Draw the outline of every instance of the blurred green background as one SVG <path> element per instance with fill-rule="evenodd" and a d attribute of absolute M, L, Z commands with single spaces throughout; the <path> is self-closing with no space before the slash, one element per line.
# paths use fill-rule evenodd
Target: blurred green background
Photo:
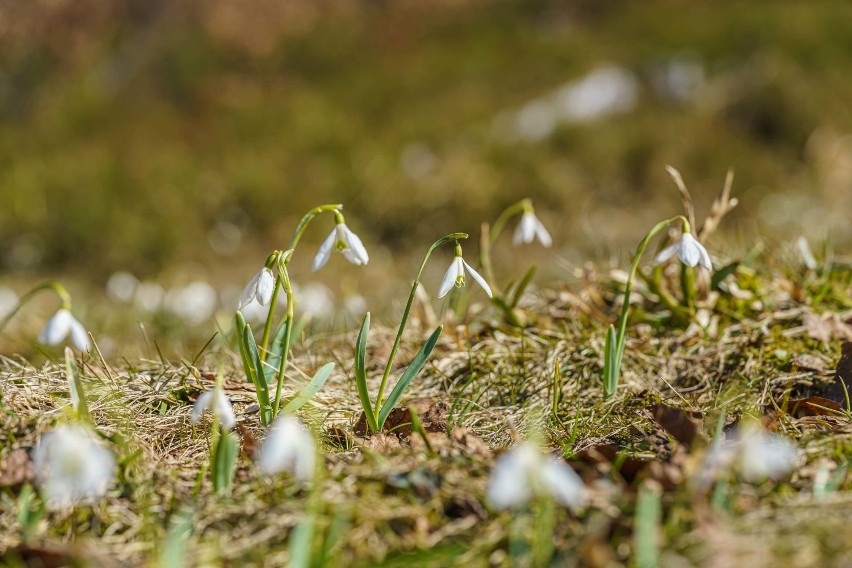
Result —
<path fill-rule="evenodd" d="M 323 202 L 342 202 L 349 226 L 361 235 L 372 256 L 370 268 L 357 269 L 336 258 L 317 276 L 340 298 L 354 291 L 383 298 L 389 282 L 409 278 L 425 247 L 447 231 L 478 233 L 478 225 L 521 197 L 531 197 L 557 243 L 551 252 L 532 247 L 522 255 L 545 264 L 544 279 L 565 279 L 569 268 L 587 259 L 622 258 L 653 223 L 680 211 L 680 199 L 663 166 L 677 166 L 695 196 L 701 218 L 731 167 L 737 172 L 733 191 L 741 203 L 722 228 L 734 242 L 749 243 L 758 235 L 780 240 L 803 236 L 848 244 L 852 235 L 849 220 L 852 201 L 852 6 L 849 2 L 501 1 L 456 0 L 373 2 L 287 0 L 36 0 L 0 3 L 0 268 L 5 284 L 19 294 L 41 277 L 58 277 L 102 294 L 109 276 L 122 270 L 165 287 L 202 280 L 217 290 L 240 288 L 273 248 L 283 248 L 304 210 Z M 308 232 L 294 278 L 305 283 L 310 257 L 333 223 L 325 218 Z M 497 252 L 513 277 L 515 257 L 507 239 Z M 725 257 L 723 239 L 707 247 Z"/>

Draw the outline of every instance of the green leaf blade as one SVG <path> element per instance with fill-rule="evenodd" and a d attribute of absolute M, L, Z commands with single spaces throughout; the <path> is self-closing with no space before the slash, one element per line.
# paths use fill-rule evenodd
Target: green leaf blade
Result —
<path fill-rule="evenodd" d="M 356 342 L 355 351 L 355 374 L 356 384 L 359 396 L 366 418 L 368 424 L 372 431 L 378 431 L 378 424 L 372 408 L 367 385 L 366 366 L 366 345 L 370 324 L 370 314 L 368 311 L 365 316 Z"/>
<path fill-rule="evenodd" d="M 283 410 L 284 413 L 294 413 L 315 396 L 325 383 L 331 374 L 335 366 L 334 362 L 329 362 L 321 367 L 307 385 L 300 390 L 294 398 L 290 400 Z"/>

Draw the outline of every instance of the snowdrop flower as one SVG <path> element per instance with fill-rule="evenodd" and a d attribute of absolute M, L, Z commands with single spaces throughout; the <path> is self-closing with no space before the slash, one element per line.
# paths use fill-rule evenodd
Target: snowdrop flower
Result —
<path fill-rule="evenodd" d="M 50 318 L 41 331 L 38 338 L 39 342 L 48 345 L 54 346 L 60 343 L 70 334 L 72 342 L 76 348 L 82 351 L 86 351 L 90 349 L 90 343 L 86 329 L 83 326 L 72 314 L 69 309 L 62 307 Z"/>
<path fill-rule="evenodd" d="M 504 454 L 498 459 L 491 476 L 487 490 L 487 498 L 497 509 L 507 509 L 525 504 L 535 495 L 545 495 L 551 497 L 563 506 L 578 507 L 584 504 L 586 496 L 584 483 L 568 464 L 562 460 L 555 460 L 539 451 L 535 446 L 527 442 L 522 443 Z"/>
<path fill-rule="evenodd" d="M 765 432 L 758 424 L 748 424 L 738 429 L 733 439 L 716 444 L 708 453 L 698 483 L 704 485 L 721 470 L 735 468 L 744 480 L 751 482 L 759 482 L 769 479 L 780 479 L 793 469 L 797 451 L 791 442 L 783 437 Z"/>
<path fill-rule="evenodd" d="M 37 480 L 42 489 L 43 495 L 48 508 L 59 509 L 71 506 L 81 501 L 103 497 L 114 477 L 115 461 L 111 452 L 98 443 L 90 432 L 81 426 L 73 425 L 61 425 L 54 430 L 43 435 L 38 441 L 33 454 L 33 462 Z"/>
<path fill-rule="evenodd" d="M 312 271 L 316 271 L 323 267 L 327 262 L 333 249 L 343 254 L 348 261 L 356 265 L 365 265 L 369 262 L 369 257 L 359 237 L 346 226 L 341 215 L 337 214 L 335 227 L 328 236 L 319 249 L 314 259 L 312 266 Z"/>
<path fill-rule="evenodd" d="M 230 430 L 235 426 L 236 422 L 235 416 L 230 402 L 224 393 L 219 387 L 212 390 L 208 390 L 201 394 L 195 402 L 191 416 L 191 420 L 195 423 L 199 422 L 204 411 L 208 409 L 218 417 L 220 425 L 226 430 Z"/>
<path fill-rule="evenodd" d="M 462 257 L 461 247 L 457 245 L 454 259 L 445 274 L 440 285 L 438 296 L 440 298 L 444 297 L 453 287 L 463 287 L 465 284 L 465 272 L 468 271 L 473 278 L 485 291 L 489 298 L 493 297 L 490 287 L 483 277 L 470 266 Z"/>
<path fill-rule="evenodd" d="M 264 473 L 269 475 L 288 470 L 298 481 L 309 481 L 313 476 L 316 457 L 316 444 L 311 434 L 303 424 L 296 418 L 290 415 L 283 415 L 275 420 L 267 438 L 260 449 L 258 460 L 258 467 Z"/>
<path fill-rule="evenodd" d="M 708 270 L 712 270 L 712 265 L 710 257 L 703 245 L 696 240 L 690 232 L 684 232 L 681 239 L 675 243 L 663 249 L 656 257 L 654 263 L 656 265 L 662 264 L 677 254 L 678 258 L 686 265 L 690 267 L 695 267 L 699 264 Z"/>
<path fill-rule="evenodd" d="M 275 283 L 275 278 L 271 269 L 265 266 L 253 276 L 242 292 L 239 301 L 238 310 L 242 311 L 247 306 L 255 300 L 262 306 L 267 306 L 270 302 L 273 294 Z"/>
<path fill-rule="evenodd" d="M 513 243 L 516 247 L 522 244 L 530 244 L 537 239 L 545 247 L 550 247 L 553 242 L 549 233 L 541 222 L 536 216 L 532 209 L 528 209 L 523 212 L 520 222 L 515 231 L 513 239 Z"/>

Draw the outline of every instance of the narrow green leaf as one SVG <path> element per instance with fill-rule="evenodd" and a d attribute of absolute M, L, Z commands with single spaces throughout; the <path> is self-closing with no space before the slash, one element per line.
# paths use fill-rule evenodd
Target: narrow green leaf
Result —
<path fill-rule="evenodd" d="M 658 487 L 649 483 L 640 486 L 637 499 L 634 524 L 635 528 L 635 564 L 637 568 L 654 568 L 659 566 L 659 537 L 661 514 L 661 501 L 660 491 Z"/>
<path fill-rule="evenodd" d="M 299 391 L 295 397 L 284 407 L 283 412 L 288 413 L 294 413 L 312 398 L 313 398 L 322 387 L 329 377 L 336 364 L 330 362 L 322 366 L 316 373 L 309 383 Z"/>
<path fill-rule="evenodd" d="M 289 543 L 290 553 L 290 561 L 289 565 L 294 568 L 310 568 L 311 564 L 313 544 L 313 539 L 316 517 L 316 513 L 311 512 L 292 530 Z"/>
<path fill-rule="evenodd" d="M 718 289 L 719 284 L 728 276 L 736 271 L 740 264 L 737 260 L 713 272 L 710 285 L 712 289 Z"/>
<path fill-rule="evenodd" d="M 619 371 L 618 366 L 617 343 L 616 334 L 614 326 L 610 325 L 607 331 L 604 353 L 604 395 L 608 398 L 614 394 L 617 388 Z"/>
<path fill-rule="evenodd" d="M 288 321 L 285 317 L 278 327 L 273 337 L 268 355 L 264 365 L 264 372 L 265 380 L 269 383 L 275 382 L 283 353 L 284 344 Z"/>
<path fill-rule="evenodd" d="M 261 423 L 268 426 L 272 419 L 272 413 L 267 382 L 262 372 L 263 367 L 259 355 L 255 339 L 251 328 L 245 321 L 241 313 L 236 312 L 237 330 L 240 341 L 240 350 L 246 375 L 254 385 L 257 393 L 260 412 Z"/>
<path fill-rule="evenodd" d="M 513 292 L 512 299 L 510 303 L 510 308 L 516 308 L 525 291 L 531 282 L 537 269 L 536 265 L 532 264 L 528 270 L 516 287 Z"/>
<path fill-rule="evenodd" d="M 356 384 L 360 400 L 365 413 L 366 419 L 372 431 L 378 431 L 379 429 L 372 407 L 367 386 L 366 365 L 366 343 L 369 332 L 370 320 L 370 314 L 368 311 L 364 318 L 360 332 L 356 341 L 355 354 L 355 372 Z"/>
<path fill-rule="evenodd" d="M 383 405 L 380 410 L 377 425 L 380 430 L 389 414 L 395 407 L 402 395 L 404 391 L 423 366 L 434 348 L 444 326 L 438 326 L 421 348 L 399 380 Z"/>
<path fill-rule="evenodd" d="M 234 477 L 237 454 L 238 443 L 234 434 L 230 432 L 223 432 L 220 436 L 216 447 L 213 468 L 213 482 L 215 491 L 219 494 L 223 494 L 229 490 Z"/>
<path fill-rule="evenodd" d="M 85 393 L 82 382 L 73 351 L 69 347 L 65 347 L 65 357 L 66 377 L 68 381 L 71 400 L 75 411 L 78 417 L 82 420 L 87 422 L 91 422 Z"/>

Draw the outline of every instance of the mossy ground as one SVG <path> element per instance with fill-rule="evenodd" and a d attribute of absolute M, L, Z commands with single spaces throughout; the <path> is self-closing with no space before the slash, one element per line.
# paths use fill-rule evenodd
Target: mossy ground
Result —
<path fill-rule="evenodd" d="M 650 293 L 636 292 L 621 386 L 614 397 L 604 401 L 600 382 L 604 324 L 617 314 L 618 274 L 585 273 L 584 286 L 530 291 L 521 306 L 537 323 L 521 330 L 505 326 L 484 305 L 451 320 L 423 374 L 413 384 L 406 398 L 428 397 L 449 404 L 450 434 L 431 434 L 433 453 L 416 436 L 366 441 L 351 433 L 360 410 L 352 372 L 354 333 L 304 337 L 296 345 L 285 396 L 325 361 L 338 363 L 332 378 L 301 414 L 320 442 L 325 461 L 321 476 L 311 485 L 300 485 L 286 475 L 264 478 L 253 464 L 252 447 L 265 436 L 253 407 L 254 389 L 243 379 L 238 356 L 225 345 L 207 351 L 193 365 L 144 360 L 107 362 L 89 355 L 81 364 L 93 421 L 119 459 L 119 477 L 106 498 L 90 506 L 48 513 L 39 523 L 23 523 L 22 505 L 31 471 L 10 482 L 10 457 L 15 450 L 31 451 L 39 435 L 70 415 L 64 367 L 50 361 L 37 368 L 24 360 L 6 357 L 0 365 L 2 392 L 0 549 L 8 566 L 43 561 L 97 566 L 154 564 L 178 551 L 189 565 L 287 565 L 296 527 L 313 520 L 312 554 L 331 566 L 559 565 L 615 566 L 635 563 L 634 517 L 638 487 L 660 488 L 659 563 L 664 566 L 843 566 L 848 561 L 852 537 L 852 478 L 845 472 L 852 447 L 849 412 L 791 414 L 789 401 L 824 391 L 841 356 L 842 324 L 850 315 L 850 267 L 841 260 L 812 272 L 785 261 L 753 267 L 742 264 L 698 305 L 708 316 L 703 325 L 675 326 Z M 565 456 L 589 485 L 591 498 L 586 509 L 571 512 L 540 501 L 514 513 L 493 511 L 484 495 L 496 454 L 524 438 L 538 439 L 552 453 Z M 780 481 L 751 484 L 731 479 L 727 486 L 698 489 L 693 481 L 720 422 L 726 429 L 746 415 L 761 417 L 766 427 L 790 438 L 801 451 L 794 472 Z M 236 409 L 243 445 L 233 489 L 228 496 L 216 496 L 205 470 L 208 462 L 208 429 L 190 422 L 191 400 L 220 372 Z M 430 311 L 415 306 L 415 321 L 406 335 L 398 365 L 403 366 L 430 329 Z M 368 345 L 374 391 L 394 330 L 375 328 Z M 687 444 L 655 413 L 660 404 L 681 410 L 698 434 Z M 839 323 L 823 342 L 815 318 Z"/>

